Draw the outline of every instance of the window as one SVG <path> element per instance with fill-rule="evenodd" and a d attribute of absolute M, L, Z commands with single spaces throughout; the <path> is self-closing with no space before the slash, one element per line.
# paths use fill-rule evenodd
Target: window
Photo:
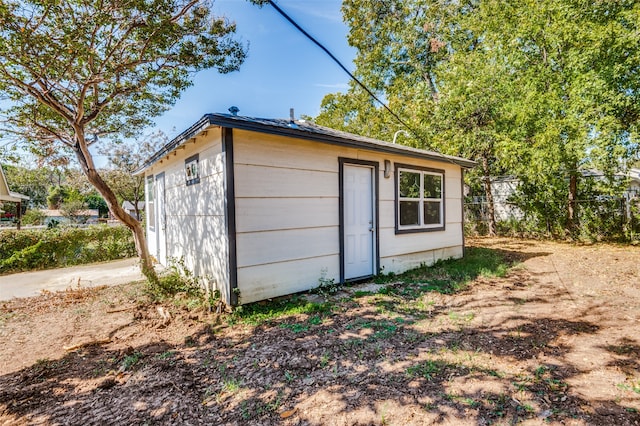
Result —
<path fill-rule="evenodd" d="M 196 184 L 200 182 L 199 169 L 199 154 L 190 157 L 185 160 L 186 186 Z"/>
<path fill-rule="evenodd" d="M 149 176 L 147 179 L 147 204 L 145 209 L 146 211 L 147 221 L 149 229 L 153 230 L 155 225 L 155 181 L 153 176 Z"/>
<path fill-rule="evenodd" d="M 444 229 L 444 210 L 443 193 L 444 171 L 396 164 L 396 233 L 427 231 Z"/>

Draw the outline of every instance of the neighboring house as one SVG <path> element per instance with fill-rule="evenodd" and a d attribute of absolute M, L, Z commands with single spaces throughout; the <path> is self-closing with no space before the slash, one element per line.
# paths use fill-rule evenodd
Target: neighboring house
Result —
<path fill-rule="evenodd" d="M 491 190 L 494 202 L 494 216 L 496 221 L 521 220 L 524 218 L 524 214 L 522 210 L 512 202 L 511 198 L 515 195 L 520 182 L 517 178 L 509 176 L 497 178 L 491 180 Z"/>
<path fill-rule="evenodd" d="M 319 126 L 303 120 L 261 119 L 222 114 L 210 114 L 205 116 L 150 158 L 136 173 L 146 175 L 147 239 L 150 251 L 164 266 L 173 259 L 181 260 L 193 273 L 204 278 L 219 290 L 223 301 L 231 305 L 243 304 L 312 289 L 322 282 L 344 282 L 367 278 L 380 273 L 399 273 L 424 264 L 429 265 L 440 259 L 463 257 L 462 193 L 464 169 L 475 166 L 473 161 L 363 137 Z"/>
<path fill-rule="evenodd" d="M 44 225 L 48 225 L 53 222 L 63 224 L 69 223 L 69 219 L 63 215 L 61 210 L 53 209 L 44 209 L 42 211 L 45 217 L 44 220 Z M 80 223 L 94 224 L 98 222 L 99 214 L 99 209 L 87 209 L 85 210 L 80 210 L 75 213 L 75 215 L 79 220 Z"/>
<path fill-rule="evenodd" d="M 134 204 L 130 202 L 125 200 L 122 204 L 122 208 L 131 216 L 138 220 L 141 220 L 141 216 L 144 211 L 145 207 L 145 202 L 143 201 L 138 201 L 137 203 L 139 215 L 136 212 L 135 206 Z"/>
<path fill-rule="evenodd" d="M 630 168 L 626 176 L 629 180 L 628 186 L 626 192 L 629 199 L 640 197 L 640 169 L 636 168 Z"/>
<path fill-rule="evenodd" d="M 11 203 L 15 203 L 17 206 L 16 210 L 17 214 L 17 224 L 18 230 L 20 227 L 20 221 L 22 213 L 22 202 L 29 200 L 29 197 L 25 195 L 10 191 L 8 184 L 1 165 L 0 166 L 0 204 L 7 202 Z"/>
<path fill-rule="evenodd" d="M 505 221 L 513 219 L 518 220 L 524 219 L 524 214 L 522 210 L 512 202 L 512 198 L 516 195 L 520 180 L 513 176 L 505 176 L 491 179 L 491 189 L 494 201 L 495 221 Z M 640 169 L 632 168 L 626 174 L 621 172 L 614 176 L 621 181 L 625 179 L 628 180 L 627 187 L 622 195 L 627 200 L 631 200 L 640 196 Z M 590 178 L 596 181 L 604 181 L 604 175 L 602 171 L 591 169 L 581 171 L 583 178 Z M 477 197 L 484 203 L 486 197 Z"/>

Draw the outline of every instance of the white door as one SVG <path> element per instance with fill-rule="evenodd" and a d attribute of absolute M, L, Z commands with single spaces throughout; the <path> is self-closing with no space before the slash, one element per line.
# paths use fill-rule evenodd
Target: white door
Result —
<path fill-rule="evenodd" d="M 374 275 L 374 242 L 375 238 L 374 207 L 373 168 L 368 166 L 350 165 L 345 163 L 343 172 L 344 234 L 344 268 L 345 280 Z"/>
<path fill-rule="evenodd" d="M 157 212 L 156 217 L 157 254 L 158 262 L 163 265 L 167 265 L 166 252 L 166 223 L 165 188 L 165 174 L 161 173 L 156 176 L 156 196 L 155 200 Z"/>

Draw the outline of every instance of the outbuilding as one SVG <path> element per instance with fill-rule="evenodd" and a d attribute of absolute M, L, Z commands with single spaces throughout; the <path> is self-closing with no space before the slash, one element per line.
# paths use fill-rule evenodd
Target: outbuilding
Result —
<path fill-rule="evenodd" d="M 3 203 L 7 202 L 16 204 L 16 228 L 20 230 L 21 224 L 21 220 L 22 212 L 23 208 L 22 203 L 30 199 L 28 196 L 11 191 L 10 190 L 3 170 L 0 164 L 0 208 Z M 0 210 L 0 214 L 5 211 Z"/>
<path fill-rule="evenodd" d="M 463 227 L 463 170 L 475 166 L 470 160 L 376 140 L 323 127 L 307 121 L 290 119 L 264 119 L 225 114 L 207 114 L 150 158 L 137 173 L 145 175 L 147 239 L 150 251 L 163 266 L 180 259 L 189 270 L 220 292 L 223 301 L 230 305 L 244 304 L 311 289 L 323 282 L 341 283 L 368 278 L 380 273 L 397 273 L 442 259 L 462 257 L 464 244 Z"/>

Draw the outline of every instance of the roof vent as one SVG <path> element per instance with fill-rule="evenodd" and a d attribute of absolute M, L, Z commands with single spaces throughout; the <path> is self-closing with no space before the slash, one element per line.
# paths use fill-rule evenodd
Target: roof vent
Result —
<path fill-rule="evenodd" d="M 295 119 L 294 108 L 290 108 L 290 118 L 289 127 L 292 128 L 297 129 L 298 127 L 296 123 L 295 124 Z"/>
<path fill-rule="evenodd" d="M 235 106 L 231 106 L 228 110 L 233 116 L 237 116 L 238 111 L 239 113 L 239 108 Z"/>

